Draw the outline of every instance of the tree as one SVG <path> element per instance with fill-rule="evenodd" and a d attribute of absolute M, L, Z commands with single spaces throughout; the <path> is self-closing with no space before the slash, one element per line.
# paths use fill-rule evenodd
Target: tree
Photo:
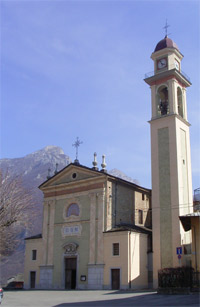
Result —
<path fill-rule="evenodd" d="M 24 188 L 21 176 L 11 177 L 8 171 L 4 172 L 0 169 L 0 253 L 1 259 L 11 255 L 18 247 L 23 239 L 24 232 L 28 232 L 32 228 L 34 217 L 33 202 L 32 197 L 30 192 Z"/>

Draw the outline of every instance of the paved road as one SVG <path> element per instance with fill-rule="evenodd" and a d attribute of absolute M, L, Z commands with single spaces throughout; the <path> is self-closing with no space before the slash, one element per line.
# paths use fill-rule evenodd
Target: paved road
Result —
<path fill-rule="evenodd" d="M 39 291 L 41 290 L 30 291 L 24 290 L 26 291 L 12 291 L 4 292 L 4 295 L 1 306 L 18 307 L 61 307 L 92 306 L 139 306 L 188 306 L 200 306 L 200 298 L 199 294 L 181 295 L 160 295 L 155 292 L 147 291 L 136 292 L 114 291 L 99 290 L 99 291 L 90 290 L 86 291 Z"/>

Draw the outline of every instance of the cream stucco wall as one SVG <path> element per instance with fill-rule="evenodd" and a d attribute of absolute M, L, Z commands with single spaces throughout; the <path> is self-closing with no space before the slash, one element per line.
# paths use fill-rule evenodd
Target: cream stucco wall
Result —
<path fill-rule="evenodd" d="M 148 288 L 148 280 L 147 247 L 147 236 L 148 235 L 129 231 L 117 231 L 115 232 L 104 233 L 104 288 L 112 288 L 111 279 L 111 269 L 120 269 L 120 289 L 139 288 Z M 113 256 L 113 243 L 119 243 L 119 256 Z"/>
<path fill-rule="evenodd" d="M 128 276 L 128 243 L 129 245 L 128 238 L 128 232 L 124 231 L 125 232 L 118 232 L 104 233 L 104 287 L 107 288 L 111 289 L 111 269 L 116 269 L 114 268 L 120 269 L 120 288 L 128 288 L 129 279 Z M 113 243 L 119 243 L 119 256 L 113 256 Z"/>
<path fill-rule="evenodd" d="M 148 235 L 140 233 L 132 232 L 128 235 L 130 236 L 129 243 L 129 270 L 131 273 L 131 288 L 147 288 L 148 286 L 148 267 L 147 246 L 147 236 Z"/>
<path fill-rule="evenodd" d="M 42 238 L 38 239 L 32 239 L 26 240 L 25 258 L 24 275 L 24 287 L 25 289 L 29 289 L 30 287 L 30 273 L 31 271 L 35 271 L 36 273 L 36 288 L 39 288 L 40 278 L 40 269 L 39 267 L 42 263 L 43 256 L 42 254 L 43 250 L 42 247 L 43 243 Z M 36 250 L 37 251 L 37 255 L 36 260 L 32 260 L 32 250 Z"/>

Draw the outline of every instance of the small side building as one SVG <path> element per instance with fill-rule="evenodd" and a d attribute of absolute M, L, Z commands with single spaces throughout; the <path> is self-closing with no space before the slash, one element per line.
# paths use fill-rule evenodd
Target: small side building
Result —
<path fill-rule="evenodd" d="M 191 253 L 192 257 L 191 261 L 191 265 L 195 272 L 199 274 L 200 272 L 200 188 L 194 190 L 193 205 L 194 212 L 193 212 L 189 214 L 183 215 L 179 217 L 183 227 L 186 232 L 191 231 L 192 236 Z M 198 278 L 200 279 L 200 275 Z M 186 251 L 183 252 L 187 252 L 187 249 Z"/>
<path fill-rule="evenodd" d="M 30 286 L 27 288 L 39 288 L 40 286 L 40 267 L 42 256 L 42 236 L 40 233 L 39 235 L 33 236 L 25 239 L 26 241 L 25 263 L 25 269 L 24 267 L 25 274 L 24 279 L 25 277 L 25 287 L 26 289 L 28 284 Z M 29 274 L 27 274 L 27 271 L 29 271 Z"/>
<path fill-rule="evenodd" d="M 151 190 L 142 187 L 108 174 L 104 168 L 99 171 L 96 167 L 90 168 L 83 166 L 78 163 L 72 163 L 46 181 L 39 187 L 44 193 L 43 216 L 43 227 L 42 234 L 26 239 L 25 266 L 25 288 L 50 289 L 134 289 L 148 288 L 152 281 L 152 262 L 151 205 Z"/>
<path fill-rule="evenodd" d="M 104 289 L 139 289 L 151 287 L 152 274 L 152 270 L 151 247 L 151 230 L 143 228 L 132 225 L 119 225 L 121 226 L 112 229 L 104 233 L 104 259 L 105 263 L 104 270 Z"/>
<path fill-rule="evenodd" d="M 192 213 L 184 216 L 180 216 L 180 219 L 182 223 L 183 227 L 186 232 L 191 230 L 192 236 L 191 254 L 192 256 L 191 261 L 191 265 L 195 272 L 200 272 L 200 211 L 197 211 Z M 187 253 L 187 250 L 184 250 L 184 253 Z"/>

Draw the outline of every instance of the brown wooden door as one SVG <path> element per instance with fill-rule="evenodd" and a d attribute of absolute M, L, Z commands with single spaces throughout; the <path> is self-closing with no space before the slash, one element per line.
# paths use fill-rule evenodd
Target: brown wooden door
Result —
<path fill-rule="evenodd" d="M 31 271 L 30 274 L 30 288 L 34 289 L 35 287 L 36 276 L 36 272 L 35 271 Z"/>
<path fill-rule="evenodd" d="M 65 261 L 65 289 L 75 289 L 76 287 L 76 265 L 77 261 L 76 258 L 66 258 Z"/>
<path fill-rule="evenodd" d="M 113 290 L 117 290 L 120 289 L 120 269 L 111 269 L 111 274 L 112 288 Z"/>
<path fill-rule="evenodd" d="M 65 272 L 65 289 L 71 289 L 71 270 L 70 269 L 66 269 Z"/>

